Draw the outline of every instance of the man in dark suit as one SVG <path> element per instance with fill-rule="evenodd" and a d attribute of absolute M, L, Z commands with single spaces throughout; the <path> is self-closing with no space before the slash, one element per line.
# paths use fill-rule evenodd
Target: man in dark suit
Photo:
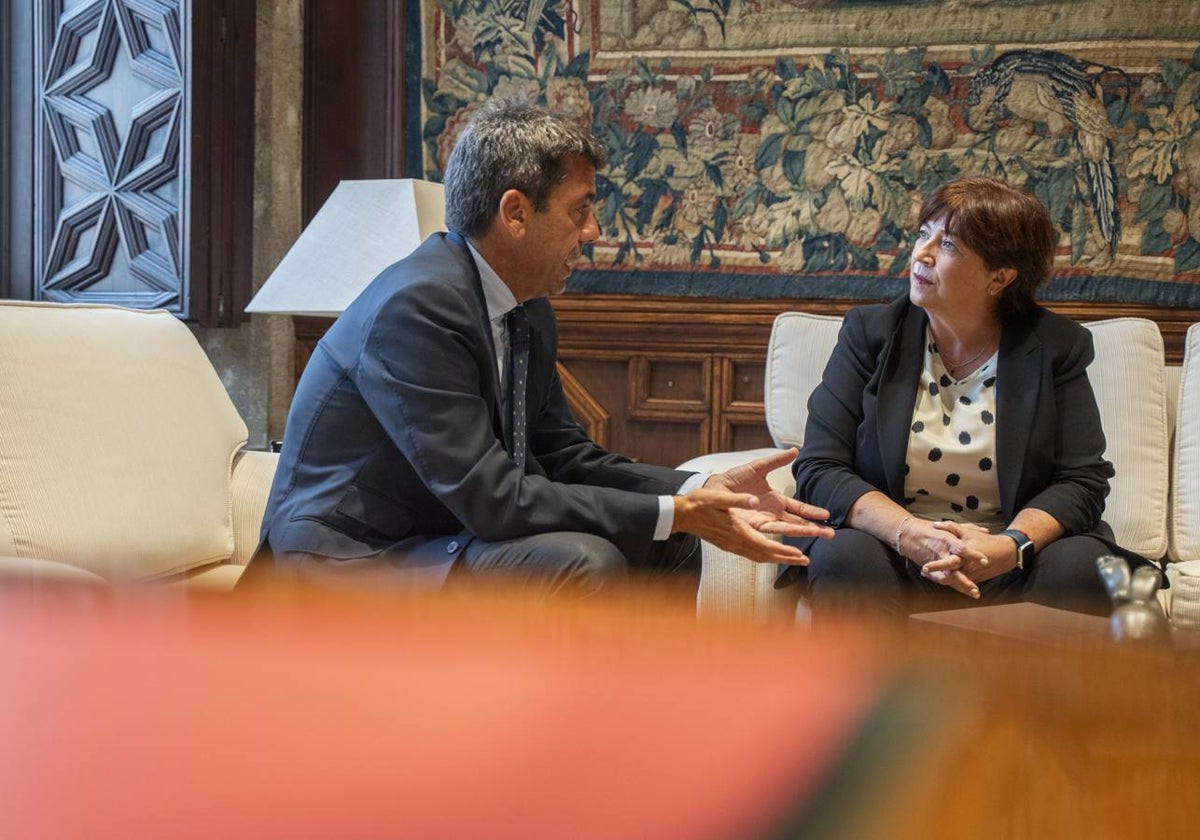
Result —
<path fill-rule="evenodd" d="M 595 591 L 635 570 L 698 573 L 698 536 L 758 560 L 780 563 L 805 562 L 802 552 L 763 535 L 830 536 L 823 511 L 770 492 L 764 476 L 793 459 L 794 450 L 712 477 L 639 464 L 601 449 L 588 438 L 568 410 L 556 369 L 556 323 L 546 296 L 560 292 L 584 245 L 599 236 L 593 209 L 595 171 L 605 158 L 599 141 L 553 114 L 521 104 L 495 102 L 483 107 L 462 135 L 449 160 L 445 180 L 447 234 L 432 235 L 412 255 L 387 269 L 349 306 L 318 345 L 296 389 L 263 528 L 264 545 L 246 577 L 274 576 L 323 583 L 444 585 L 447 581 L 499 577 L 544 594 Z"/>

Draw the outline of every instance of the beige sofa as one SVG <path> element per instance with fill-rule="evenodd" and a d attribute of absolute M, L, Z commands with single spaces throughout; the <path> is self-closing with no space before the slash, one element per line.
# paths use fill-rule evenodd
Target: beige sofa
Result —
<path fill-rule="evenodd" d="M 1193 326 L 1187 336 L 1186 358 L 1182 368 L 1165 366 L 1161 335 L 1153 322 L 1133 317 L 1087 323 L 1094 336 L 1097 357 L 1089 372 L 1098 400 L 1108 442 L 1107 456 L 1117 470 L 1105 515 L 1121 544 L 1152 560 L 1166 559 L 1173 564 L 1172 579 L 1180 575 L 1200 576 L 1200 397 L 1200 325 Z M 841 318 L 789 311 L 777 317 L 769 344 L 764 395 L 768 428 L 778 447 L 801 446 L 807 417 L 807 397 L 819 381 L 841 325 Z M 700 600 L 700 613 L 763 620 L 790 617 L 791 602 L 774 589 L 775 566 L 758 564 L 705 543 Z M 769 450 L 704 455 L 681 466 L 685 469 L 719 471 L 760 456 Z M 795 491 L 790 469 L 780 469 L 771 476 L 773 485 L 790 495 Z"/>
<path fill-rule="evenodd" d="M 254 549 L 277 455 L 244 450 L 248 432 L 217 374 L 188 328 L 168 313 L 135 311 L 111 306 L 0 302 L 0 580 L 15 581 L 72 580 L 106 584 L 152 582 L 227 589 L 233 586 Z"/>

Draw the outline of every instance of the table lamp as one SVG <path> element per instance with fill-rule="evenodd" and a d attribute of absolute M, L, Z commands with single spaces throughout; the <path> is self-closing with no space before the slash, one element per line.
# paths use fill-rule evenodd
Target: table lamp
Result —
<path fill-rule="evenodd" d="M 444 230 L 444 193 L 442 184 L 413 179 L 342 181 L 307 226 L 246 308 L 250 313 L 337 317 L 384 268 L 410 254 L 431 233 Z"/>

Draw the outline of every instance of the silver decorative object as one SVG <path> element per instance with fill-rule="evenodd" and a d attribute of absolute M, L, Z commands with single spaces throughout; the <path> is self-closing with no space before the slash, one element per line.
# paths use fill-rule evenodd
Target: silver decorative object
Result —
<path fill-rule="evenodd" d="M 1131 573 L 1127 562 L 1122 558 L 1112 555 L 1106 555 L 1097 559 L 1097 566 L 1108 593 L 1115 606 L 1127 603 L 1130 598 L 1130 589 Z"/>
<path fill-rule="evenodd" d="M 1119 641 L 1154 639 L 1169 632 L 1168 624 L 1157 599 L 1157 592 L 1161 585 L 1161 576 L 1157 569 L 1150 566 L 1141 566 L 1131 574 L 1127 561 L 1117 556 L 1107 555 L 1097 559 L 1097 566 L 1114 606 L 1110 621 L 1109 631 L 1112 638 Z"/>

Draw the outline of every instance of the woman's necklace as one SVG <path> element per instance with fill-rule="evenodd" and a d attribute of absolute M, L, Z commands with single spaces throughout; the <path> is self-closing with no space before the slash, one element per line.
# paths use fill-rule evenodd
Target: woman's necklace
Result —
<path fill-rule="evenodd" d="M 954 362 L 939 349 L 938 353 L 944 364 L 948 373 L 952 376 L 956 376 L 956 371 L 965 368 L 980 359 L 990 348 L 990 344 L 985 344 L 981 350 L 969 358 L 959 362 Z M 937 346 L 935 341 L 935 347 Z"/>

